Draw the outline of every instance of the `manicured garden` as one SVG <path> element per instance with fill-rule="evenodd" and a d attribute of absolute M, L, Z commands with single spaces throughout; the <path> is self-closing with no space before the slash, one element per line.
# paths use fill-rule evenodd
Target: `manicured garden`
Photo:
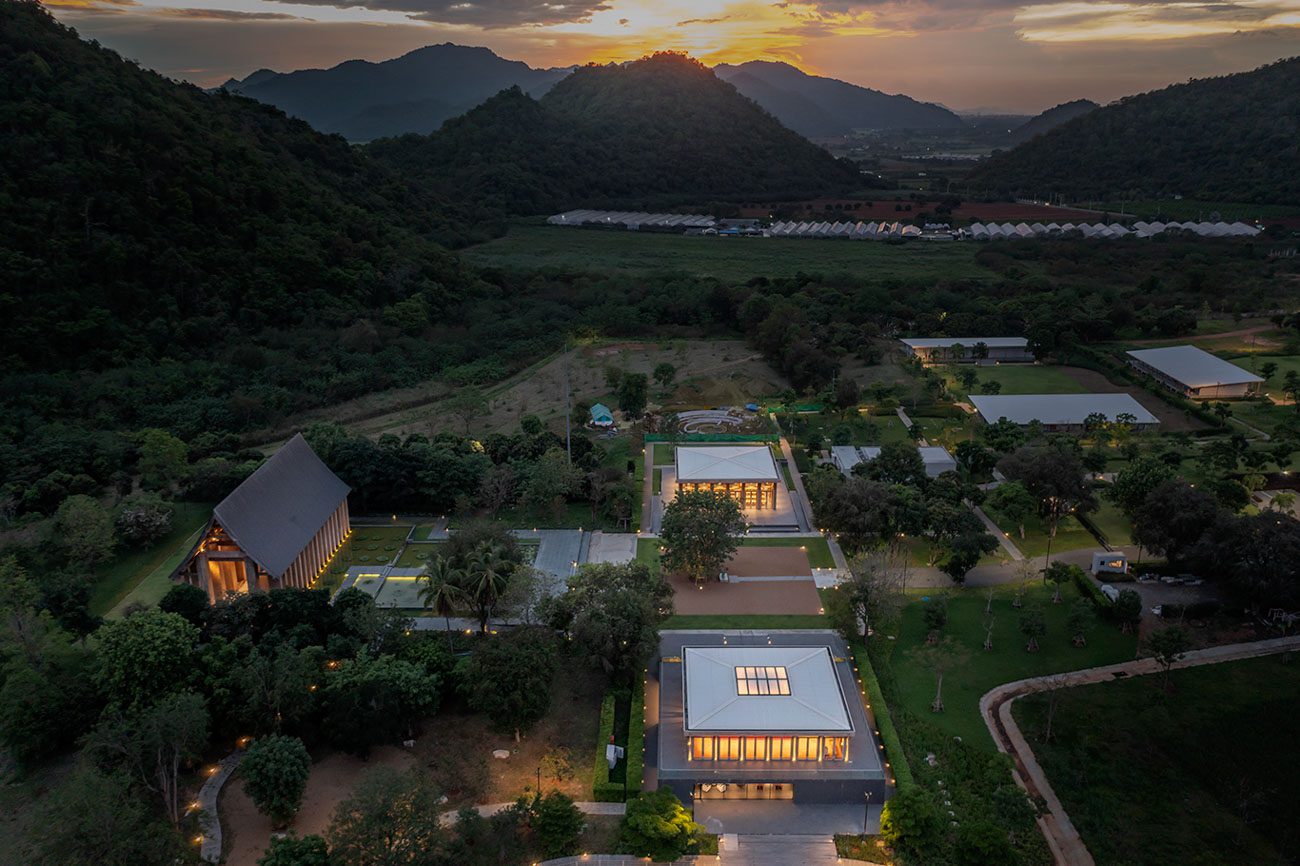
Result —
<path fill-rule="evenodd" d="M 1295 805 L 1300 798 L 1300 752 L 1295 747 L 1295 714 L 1300 702 L 1300 666 L 1283 655 L 1172 672 L 1167 693 L 1158 674 L 1071 689 L 1059 693 L 1052 719 L 1052 738 L 1044 741 L 1049 699 L 1041 695 L 1016 701 L 1013 711 L 1061 801 L 1097 863 L 1120 863 L 1149 866 L 1177 863 L 1229 863 L 1282 864 L 1300 861 Z"/>
<path fill-rule="evenodd" d="M 1066 623 L 1072 604 L 1082 596 L 1072 584 L 1062 585 L 1063 604 L 1051 604 L 1053 589 L 1036 579 L 1026 589 L 1021 610 L 1013 607 L 1014 586 L 997 587 L 993 600 L 993 651 L 984 651 L 986 590 L 956 590 L 949 596 L 948 622 L 941 632 L 967 651 L 966 660 L 945 674 L 943 684 L 944 712 L 934 714 L 929 707 L 935 696 L 936 676 L 912 653 L 926 644 L 928 630 L 923 618 L 923 604 L 916 600 L 905 608 L 892 654 L 892 665 L 897 678 L 899 700 L 908 711 L 927 717 L 936 727 L 967 742 L 992 750 L 993 742 L 980 716 L 978 706 L 981 696 L 997 685 L 1028 677 L 1113 663 L 1135 657 L 1136 637 L 1122 634 L 1117 626 L 1099 618 L 1083 647 L 1074 647 Z M 1034 604 L 1042 607 L 1047 628 L 1037 652 L 1028 652 L 1020 627 L 1021 613 Z"/>
<path fill-rule="evenodd" d="M 353 525 L 351 534 L 329 564 L 317 583 L 316 588 L 327 589 L 332 593 L 339 588 L 350 567 L 357 565 L 372 566 L 376 567 L 389 564 L 403 547 L 412 525 L 393 524 L 377 526 Z"/>

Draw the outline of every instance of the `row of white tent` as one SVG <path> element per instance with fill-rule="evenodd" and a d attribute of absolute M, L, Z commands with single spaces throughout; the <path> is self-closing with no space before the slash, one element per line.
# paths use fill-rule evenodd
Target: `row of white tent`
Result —
<path fill-rule="evenodd" d="M 789 237 L 843 237 L 859 239 L 917 237 L 921 236 L 922 230 L 916 226 L 895 222 L 791 222 L 776 222 L 767 231 L 768 236 Z"/>
<path fill-rule="evenodd" d="M 1110 225 L 1081 223 L 1047 224 L 974 223 L 965 229 L 966 236 L 976 240 L 1028 238 L 1076 232 L 1086 238 L 1109 239 L 1127 237 L 1145 238 L 1168 231 L 1186 231 L 1205 237 L 1250 237 L 1259 233 L 1259 229 L 1240 222 L 1230 224 L 1222 222 L 1173 222 L 1167 223 L 1138 221 L 1130 228 L 1117 224 Z"/>
<path fill-rule="evenodd" d="M 715 219 L 707 215 L 636 212 L 625 212 L 590 210 L 574 210 L 548 217 L 547 223 L 554 225 L 619 225 L 627 227 L 662 227 L 701 228 L 710 227 L 715 224 Z"/>

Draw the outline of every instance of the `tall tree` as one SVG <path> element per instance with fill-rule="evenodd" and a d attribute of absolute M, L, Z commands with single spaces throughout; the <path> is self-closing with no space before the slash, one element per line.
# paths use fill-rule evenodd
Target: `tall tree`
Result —
<path fill-rule="evenodd" d="M 115 540 L 113 517 L 91 496 L 75 495 L 67 498 L 59 506 L 54 516 L 52 528 L 54 541 L 68 562 L 90 569 L 112 557 Z"/>
<path fill-rule="evenodd" d="M 1154 658 L 1162 671 L 1162 687 L 1167 691 L 1169 686 L 1169 675 L 1173 665 L 1180 661 L 1191 647 L 1190 634 L 1180 626 L 1166 626 L 1150 636 L 1147 642 L 1147 649 Z"/>
<path fill-rule="evenodd" d="M 1025 521 L 1036 513 L 1037 501 L 1022 482 L 1015 481 L 1001 484 L 989 493 L 986 504 L 1008 520 L 1016 525 L 1021 539 L 1025 538 Z"/>
<path fill-rule="evenodd" d="M 711 575 L 717 575 L 739 546 L 739 536 L 746 527 L 739 504 L 729 496 L 706 491 L 679 492 L 664 511 L 659 537 L 663 548 L 661 559 L 664 569 L 684 572 L 695 581 L 701 581 Z"/>
<path fill-rule="evenodd" d="M 437 556 L 429 562 L 418 596 L 425 608 L 444 618 L 448 647 L 452 646 L 450 623 L 450 617 L 462 605 L 470 599 L 463 586 L 465 580 L 461 573 L 453 567 L 449 559 L 442 556 Z"/>
<path fill-rule="evenodd" d="M 293 818 L 301 806 L 311 766 L 311 759 L 303 742 L 299 738 L 274 735 L 255 740 L 245 754 L 239 766 L 239 772 L 245 789 L 259 812 L 269 817 L 275 827 L 282 828 Z"/>
<path fill-rule="evenodd" d="M 647 376 L 642 373 L 625 373 L 618 384 L 617 393 L 618 408 L 631 418 L 638 418 L 644 413 L 647 400 Z"/>
<path fill-rule="evenodd" d="M 387 767 L 375 767 L 364 774 L 350 796 L 336 807 L 326 833 L 330 848 L 331 866 L 433 866 L 445 861 L 450 834 L 440 821 L 442 810 L 438 793 L 427 773 L 419 770 L 403 774 Z"/>
<path fill-rule="evenodd" d="M 513 732 L 517 741 L 521 739 L 523 731 L 542 718 L 550 706 L 552 681 L 555 673 L 557 662 L 554 636 L 545 630 L 536 628 L 518 628 L 483 643 L 470 658 L 467 675 L 462 681 L 470 706 L 486 715 L 496 728 Z"/>
<path fill-rule="evenodd" d="M 193 663 L 199 635 L 198 630 L 180 615 L 155 610 L 136 614 L 121 620 L 108 622 L 97 631 L 100 685 L 108 699 L 129 708 L 147 705 L 184 688 L 196 670 Z"/>

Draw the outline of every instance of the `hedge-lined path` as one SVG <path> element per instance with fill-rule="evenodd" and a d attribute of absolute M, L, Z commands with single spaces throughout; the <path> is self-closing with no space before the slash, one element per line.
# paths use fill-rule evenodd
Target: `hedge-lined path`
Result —
<path fill-rule="evenodd" d="M 625 815 L 626 803 L 594 802 L 575 802 L 574 804 L 582 813 L 590 815 L 615 816 Z M 473 809 L 484 817 L 490 817 L 513 806 L 514 802 L 502 802 L 465 807 Z M 439 820 L 445 826 L 453 825 L 461 809 L 447 811 L 441 814 Z M 637 862 L 644 863 L 644 859 Z"/>
<path fill-rule="evenodd" d="M 1001 685 L 989 691 L 980 700 L 981 714 L 999 750 L 1013 757 L 1013 775 L 1017 783 L 1032 796 L 1041 797 L 1048 808 L 1037 820 L 1057 864 L 1068 866 L 1094 866 L 1095 862 L 1074 826 L 1012 715 L 1012 706 L 1015 700 L 1029 694 L 1110 681 L 1120 677 L 1157 673 L 1162 670 L 1152 657 L 1128 662 L 1021 680 Z M 1252 642 L 1211 647 L 1189 652 L 1171 667 L 1178 669 L 1252 658 L 1300 650 L 1300 635 Z"/>

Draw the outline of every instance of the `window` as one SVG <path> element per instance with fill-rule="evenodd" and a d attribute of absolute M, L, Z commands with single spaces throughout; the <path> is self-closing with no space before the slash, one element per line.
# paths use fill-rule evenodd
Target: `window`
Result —
<path fill-rule="evenodd" d="M 782 695 L 787 696 L 791 694 L 787 671 L 784 666 L 739 666 L 735 668 L 737 694 L 743 696 L 775 696 Z"/>
<path fill-rule="evenodd" d="M 773 737 L 771 740 L 771 760 L 791 760 L 793 752 L 793 737 Z"/>
<path fill-rule="evenodd" d="M 742 739 L 741 737 L 719 737 L 717 744 L 717 760 L 740 760 Z"/>
<path fill-rule="evenodd" d="M 796 740 L 796 759 L 802 761 L 814 761 L 820 758 L 820 737 L 798 737 Z"/>
<path fill-rule="evenodd" d="M 692 737 L 692 758 L 698 760 L 712 760 L 714 755 L 714 741 L 712 737 Z"/>
<path fill-rule="evenodd" d="M 748 761 L 753 760 L 761 761 L 767 759 L 767 738 L 763 737 L 746 737 L 744 745 L 744 759 Z"/>
<path fill-rule="evenodd" d="M 824 739 L 824 756 L 827 760 L 844 761 L 846 751 L 847 739 L 840 737 L 828 737 Z"/>

